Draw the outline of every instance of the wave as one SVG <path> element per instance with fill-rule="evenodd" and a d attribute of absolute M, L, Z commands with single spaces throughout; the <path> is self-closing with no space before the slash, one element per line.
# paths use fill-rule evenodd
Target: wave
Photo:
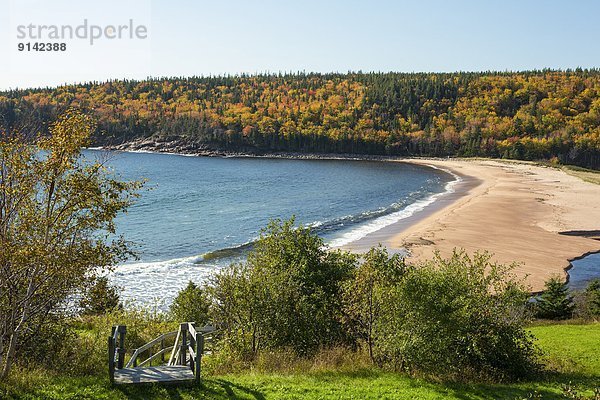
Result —
<path fill-rule="evenodd" d="M 369 222 L 361 225 L 343 234 L 339 237 L 332 240 L 327 244 L 332 248 L 335 248 L 344 246 L 361 239 L 368 235 L 388 226 L 407 218 L 423 210 L 428 206 L 432 204 L 441 197 L 454 192 L 456 186 L 462 179 L 461 177 L 449 170 L 437 167 L 432 165 L 427 166 L 450 174 L 454 179 L 446 184 L 443 192 L 433 194 L 426 198 L 412 203 L 400 210 L 380 216 Z"/>
<path fill-rule="evenodd" d="M 387 207 L 323 221 L 314 221 L 305 225 L 317 234 L 322 235 L 346 229 L 353 226 L 339 237 L 332 239 L 326 245 L 331 248 L 341 247 L 358 240 L 385 227 L 411 216 L 421 211 L 444 195 L 454 192 L 456 184 L 461 181 L 460 177 L 451 171 L 430 165 L 430 167 L 450 174 L 454 179 L 446 184 L 443 192 L 435 193 L 423 199 L 417 200 L 422 196 L 422 192 L 413 192 L 400 202 L 394 203 Z M 127 275 L 141 272 L 150 273 L 162 273 L 183 267 L 200 266 L 212 266 L 219 265 L 219 260 L 230 260 L 241 259 L 256 243 L 258 236 L 249 241 L 235 246 L 218 249 L 197 255 L 160 261 L 127 263 L 118 266 L 115 274 Z"/>
<path fill-rule="evenodd" d="M 236 256 L 240 256 L 252 248 L 258 239 L 257 238 L 245 243 L 239 245 L 230 247 L 216 250 L 205 253 L 202 255 L 203 261 L 210 261 L 225 258 L 232 258 Z"/>

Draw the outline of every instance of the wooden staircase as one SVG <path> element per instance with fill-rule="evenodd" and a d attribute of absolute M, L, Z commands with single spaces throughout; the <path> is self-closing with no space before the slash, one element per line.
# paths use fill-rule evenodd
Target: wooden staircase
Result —
<path fill-rule="evenodd" d="M 114 326 L 108 340 L 108 366 L 110 381 L 114 384 L 126 384 L 162 382 L 166 383 L 199 382 L 201 375 L 201 360 L 205 350 L 205 342 L 211 340 L 215 329 L 209 325 L 197 329 L 194 322 L 186 322 L 180 324 L 178 331 L 169 332 L 162 335 L 134 350 L 126 365 L 125 362 L 125 337 L 127 330 L 125 325 Z M 143 355 L 147 357 L 142 361 L 138 361 Z M 164 356 L 171 353 L 167 361 Z M 152 366 L 153 362 L 158 365 Z"/>

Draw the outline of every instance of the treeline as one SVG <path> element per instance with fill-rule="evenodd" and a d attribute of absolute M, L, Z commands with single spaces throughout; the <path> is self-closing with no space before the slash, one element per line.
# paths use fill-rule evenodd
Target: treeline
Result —
<path fill-rule="evenodd" d="M 134 141 L 170 143 L 189 150 L 204 149 L 258 153 L 282 151 L 420 156 L 476 156 L 533 160 L 548 160 L 600 169 L 600 70 L 578 70 L 562 71 L 544 70 L 538 71 L 493 73 L 379 73 L 250 75 L 114 81 L 65 86 L 53 88 L 7 91 L 0 94 L 0 121 L 5 129 L 24 127 L 45 129 L 46 124 L 67 108 L 75 107 L 98 118 L 98 126 L 94 139 L 96 145 L 117 145 Z"/>

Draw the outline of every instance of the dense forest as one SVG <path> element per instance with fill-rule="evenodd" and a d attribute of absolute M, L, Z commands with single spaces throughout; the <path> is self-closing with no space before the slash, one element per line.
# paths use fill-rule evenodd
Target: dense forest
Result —
<path fill-rule="evenodd" d="M 282 152 L 343 153 L 413 156 L 477 156 L 550 161 L 600 169 L 600 70 L 578 70 L 562 71 L 547 70 L 522 72 L 448 73 L 375 73 L 319 74 L 311 73 L 199 77 L 98 82 L 41 89 L 16 90 L 0 92 L 0 123 L 3 129 L 43 129 L 65 109 L 75 107 L 96 117 L 99 124 L 94 136 L 95 145 L 110 146 L 134 143 L 139 147 L 148 146 L 192 152 L 206 150 L 253 153 Z"/>

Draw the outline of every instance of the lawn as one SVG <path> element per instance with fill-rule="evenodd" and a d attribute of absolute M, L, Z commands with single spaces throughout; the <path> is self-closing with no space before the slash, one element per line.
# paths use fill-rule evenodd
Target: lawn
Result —
<path fill-rule="evenodd" d="M 518 399 L 533 398 L 562 399 L 562 386 L 570 382 L 584 394 L 591 397 L 593 388 L 600 385 L 600 324 L 581 325 L 565 324 L 534 326 L 530 330 L 536 336 L 550 366 L 558 371 L 535 382 L 505 385 L 477 384 L 473 385 L 433 383 L 399 374 L 370 369 L 347 372 L 334 371 L 293 374 L 255 373 L 251 372 L 218 376 L 207 376 L 200 387 L 182 387 L 153 385 L 141 386 L 111 387 L 106 377 L 69 377 L 30 372 L 15 374 L 10 383 L 0 386 L 0 397 L 8 399 L 234 399 L 362 399 L 366 398 L 393 399 Z"/>

